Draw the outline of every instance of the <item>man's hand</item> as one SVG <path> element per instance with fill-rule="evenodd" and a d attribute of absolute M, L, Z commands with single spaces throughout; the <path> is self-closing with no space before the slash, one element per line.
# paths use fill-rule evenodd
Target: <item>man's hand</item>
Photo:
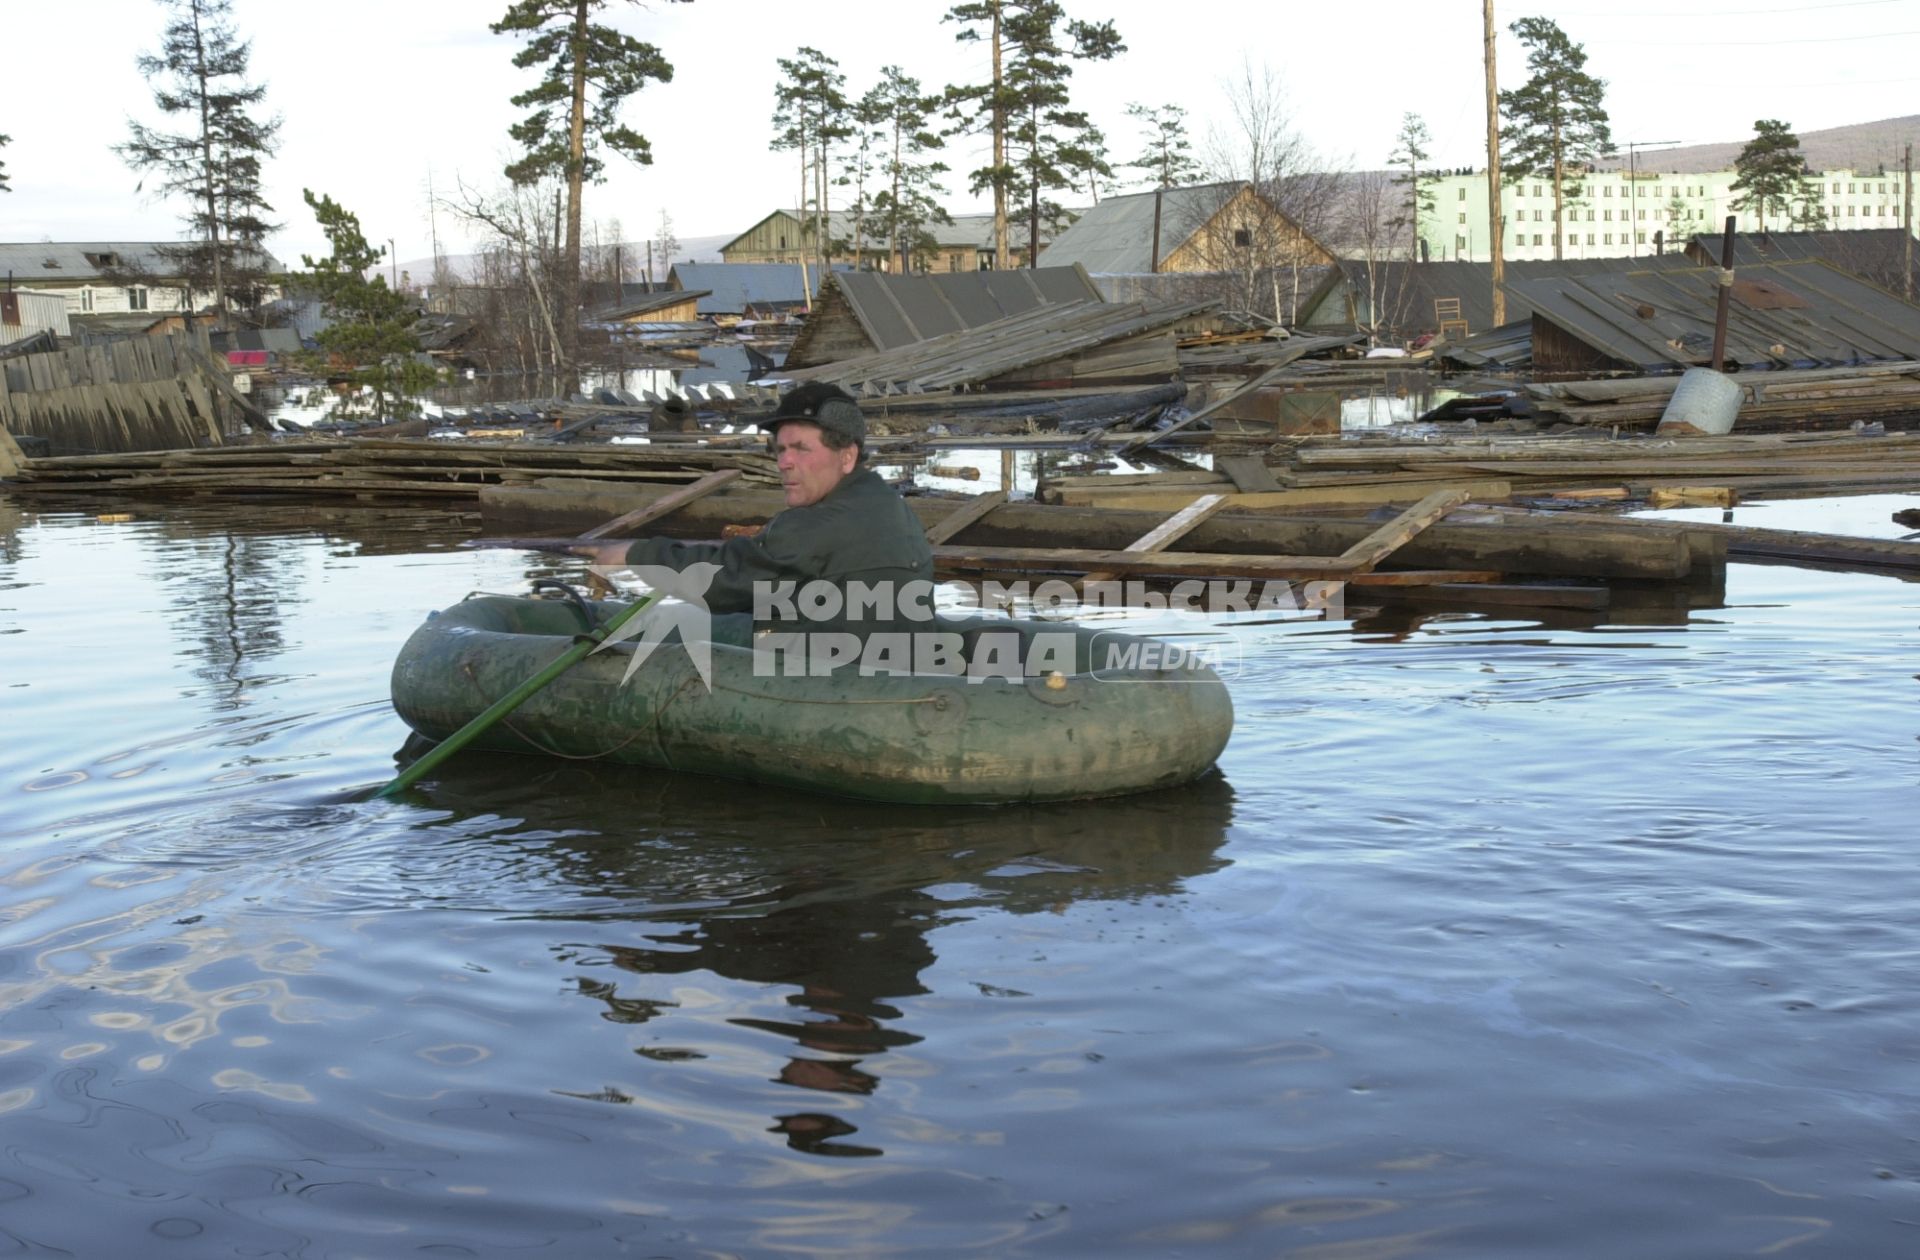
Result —
<path fill-rule="evenodd" d="M 623 541 L 610 543 L 588 543 L 576 545 L 568 548 L 570 554 L 588 558 L 592 564 L 607 567 L 620 567 L 626 563 L 626 557 L 630 542 Z"/>

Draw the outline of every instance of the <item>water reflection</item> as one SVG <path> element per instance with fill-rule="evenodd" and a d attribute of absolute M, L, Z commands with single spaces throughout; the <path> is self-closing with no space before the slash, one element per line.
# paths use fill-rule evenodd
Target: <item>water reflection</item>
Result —
<path fill-rule="evenodd" d="M 677 979 L 701 974 L 775 990 L 775 1013 L 731 1015 L 727 1024 L 774 1039 L 782 1061 L 771 1082 L 802 1093 L 792 1107 L 772 1114 L 767 1131 L 781 1134 L 792 1149 L 820 1156 L 874 1157 L 882 1152 L 834 1101 L 884 1093 L 887 1055 L 921 1041 L 907 1000 L 930 993 L 922 974 L 936 963 L 938 929 L 987 908 L 1010 914 L 1060 913 L 1077 900 L 1131 901 L 1179 892 L 1187 880 L 1225 865 L 1218 852 L 1233 818 L 1235 792 L 1217 773 L 1181 789 L 1112 801 L 931 811 L 792 795 L 697 778 L 594 765 L 531 769 L 527 758 L 476 754 L 443 775 L 430 795 L 457 816 L 514 819 L 546 836 L 547 877 L 605 898 L 585 918 L 596 930 L 563 952 L 576 992 L 600 1006 L 602 1019 L 633 1026 L 654 1025 L 673 1044 Z M 648 1044 L 634 1052 L 659 1062 L 694 1062 L 706 1056 L 698 1046 Z M 619 1103 L 632 1099 L 585 1092 L 574 1095 Z"/>

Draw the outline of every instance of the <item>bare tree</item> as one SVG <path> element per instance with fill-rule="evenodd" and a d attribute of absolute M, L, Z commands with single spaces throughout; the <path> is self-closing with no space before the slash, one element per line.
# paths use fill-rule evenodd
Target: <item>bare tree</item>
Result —
<path fill-rule="evenodd" d="M 1333 260 L 1320 242 L 1338 215 L 1339 174 L 1309 145 L 1298 130 L 1281 82 L 1270 68 L 1244 61 L 1237 76 L 1223 83 L 1227 109 L 1210 130 L 1203 150 L 1206 170 L 1215 183 L 1184 198 L 1185 208 L 1172 225 L 1180 239 L 1190 239 L 1197 265 L 1217 275 L 1216 293 L 1237 308 L 1290 323 L 1312 270 Z M 1207 223 L 1215 230 L 1200 232 Z"/>
<path fill-rule="evenodd" d="M 460 184 L 444 208 L 485 235 L 480 246 L 477 286 L 464 294 L 460 312 L 476 319 L 497 366 L 511 366 L 514 370 L 565 373 L 573 366 L 558 304 L 567 265 L 565 243 L 556 237 L 563 218 L 556 192 L 561 185 L 518 185 L 489 196 Z"/>

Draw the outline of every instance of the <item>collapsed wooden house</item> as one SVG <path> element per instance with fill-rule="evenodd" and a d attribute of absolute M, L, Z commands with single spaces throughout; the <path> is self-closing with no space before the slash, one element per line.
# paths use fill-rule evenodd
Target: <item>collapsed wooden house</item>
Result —
<path fill-rule="evenodd" d="M 1046 308 L 1102 300 L 1085 271 L 1077 266 L 1000 272 L 900 275 L 870 272 L 836 272 L 822 289 L 818 303 L 786 356 L 786 368 L 809 368 L 909 346 Z"/>

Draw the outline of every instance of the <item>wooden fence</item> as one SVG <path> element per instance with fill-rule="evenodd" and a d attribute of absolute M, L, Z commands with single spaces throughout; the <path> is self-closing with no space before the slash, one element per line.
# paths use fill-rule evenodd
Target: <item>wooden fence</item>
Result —
<path fill-rule="evenodd" d="M 203 333 L 186 332 L 160 337 L 140 337 L 0 360 L 0 427 L 16 437 L 30 435 L 43 439 L 51 456 L 188 448 L 223 444 L 223 404 L 241 402 L 224 369 L 214 361 Z"/>

